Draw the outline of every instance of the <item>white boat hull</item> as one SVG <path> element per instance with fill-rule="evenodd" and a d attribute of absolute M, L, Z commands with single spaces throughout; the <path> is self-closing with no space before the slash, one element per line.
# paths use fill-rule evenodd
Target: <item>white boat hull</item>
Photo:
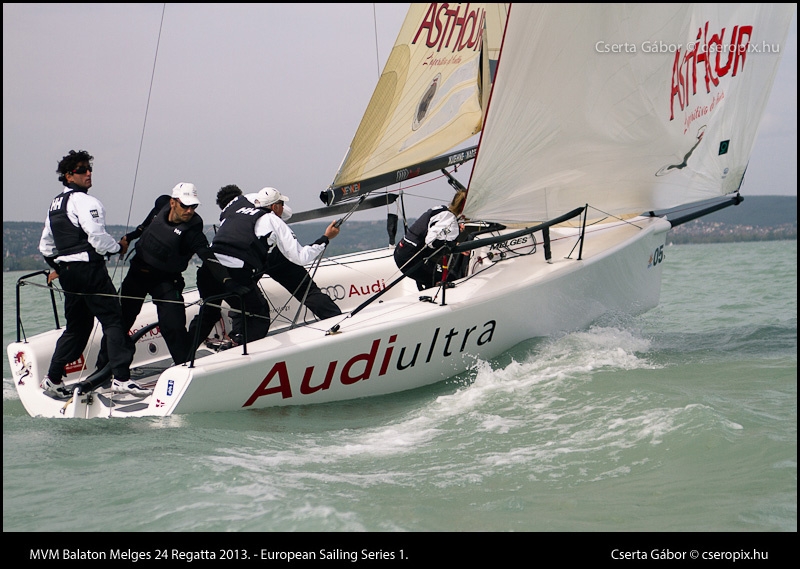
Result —
<path fill-rule="evenodd" d="M 406 278 L 353 317 L 348 313 L 371 295 L 384 289 L 398 274 L 389 249 L 329 260 L 315 275 L 315 281 L 332 292 L 339 291 L 338 305 L 346 312 L 341 316 L 288 329 L 298 304 L 294 301 L 282 312 L 289 320 L 275 321 L 268 337 L 248 344 L 246 356 L 241 347 L 198 358 L 193 365 L 171 366 L 157 377 L 152 395 L 145 397 L 98 392 L 76 396 L 68 401 L 58 401 L 44 394 L 38 386 L 61 331 L 56 330 L 8 346 L 8 354 L 20 398 L 30 415 L 50 417 L 135 417 L 315 404 L 395 393 L 438 382 L 471 368 L 480 360 L 491 359 L 524 340 L 587 327 L 598 318 L 609 313 L 637 314 L 657 306 L 660 293 L 662 252 L 669 223 L 659 218 L 638 218 L 632 222 L 588 231 L 579 261 L 575 237 L 558 239 L 575 231 L 552 228 L 552 261 L 546 262 L 541 244 L 535 253 L 501 260 L 498 253 L 489 261 L 489 250 L 473 250 L 470 265 L 472 274 L 445 291 L 444 306 L 439 288 L 419 292 L 414 282 Z M 168 353 L 158 331 L 139 340 L 134 367 L 163 359 Z M 284 302 L 288 294 L 268 279 L 262 282 L 272 302 Z M 99 342 L 99 332 L 82 357 L 92 367 Z M 142 326 L 156 314 L 148 302 L 134 328 Z M 77 381 L 89 374 L 78 364 L 66 381 Z M 187 311 L 190 319 L 198 308 L 192 305 Z M 433 303 L 419 298 L 437 295 Z M 338 333 L 327 332 L 338 323 Z"/>

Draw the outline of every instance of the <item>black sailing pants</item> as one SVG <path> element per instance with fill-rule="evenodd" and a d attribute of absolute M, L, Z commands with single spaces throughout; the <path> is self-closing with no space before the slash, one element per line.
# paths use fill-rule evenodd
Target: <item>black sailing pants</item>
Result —
<path fill-rule="evenodd" d="M 185 283 L 181 274 L 170 274 L 133 263 L 121 285 L 121 296 L 122 322 L 126 332 L 130 330 L 140 312 L 145 298 L 149 293 L 156 307 L 160 332 L 166 343 L 175 364 L 181 364 L 189 359 L 190 338 L 186 328 L 186 318 L 184 300 L 182 293 Z M 98 358 L 97 367 L 102 369 L 108 360 L 105 337 Z"/>
<path fill-rule="evenodd" d="M 427 264 L 422 261 L 434 251 L 428 248 L 422 248 L 411 245 L 406 240 L 401 240 L 397 245 L 394 252 L 395 263 L 404 275 L 415 280 L 419 291 L 435 286 L 437 280 L 441 281 L 441 272 L 437 270 L 437 264 L 435 260 L 431 259 Z"/>
<path fill-rule="evenodd" d="M 244 309 L 242 307 L 239 296 L 231 294 L 224 299 L 232 308 L 246 311 L 251 315 L 246 318 L 248 342 L 264 338 L 268 333 L 270 322 L 269 305 L 257 285 L 257 281 L 252 270 L 243 268 L 228 268 L 229 275 L 239 284 L 244 285 L 249 289 L 243 296 L 244 302 Z M 192 321 L 189 327 L 189 333 L 190 341 L 194 344 L 196 335 L 199 327 L 199 344 L 193 346 L 194 350 L 203 343 L 221 316 L 221 309 L 210 305 L 219 305 L 221 300 L 217 299 L 204 306 L 199 314 Z M 206 266 L 202 265 L 197 272 L 197 285 L 201 298 L 205 300 L 210 297 L 227 292 L 225 286 L 213 276 Z M 239 337 L 233 339 L 238 343 L 242 343 L 243 339 Z"/>
<path fill-rule="evenodd" d="M 104 335 L 103 340 L 107 343 L 112 372 L 117 379 L 126 380 L 130 378 L 130 366 L 134 353 L 134 347 L 127 334 L 127 329 L 123 327 L 121 309 L 116 290 L 109 276 L 104 262 L 70 262 L 59 264 L 59 281 L 65 293 L 64 313 L 66 322 L 65 329 L 58 341 L 48 369 L 48 376 L 56 382 L 64 377 L 64 367 L 80 357 L 87 344 L 94 326 L 95 317 L 100 322 Z"/>
<path fill-rule="evenodd" d="M 331 298 L 319 288 L 315 282 L 311 280 L 308 272 L 305 268 L 290 261 L 276 248 L 269 255 L 266 274 L 280 284 L 295 297 L 301 304 L 305 295 L 304 305 L 319 319 L 324 319 L 340 315 L 342 311 Z"/>

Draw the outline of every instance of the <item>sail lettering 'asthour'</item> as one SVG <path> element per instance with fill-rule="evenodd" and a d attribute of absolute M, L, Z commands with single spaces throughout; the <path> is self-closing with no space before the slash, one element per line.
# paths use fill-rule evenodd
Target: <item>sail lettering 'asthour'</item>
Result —
<path fill-rule="evenodd" d="M 724 27 L 720 32 L 709 35 L 709 21 L 704 26 L 698 29 L 696 42 L 687 46 L 687 50 L 676 49 L 673 70 L 671 101 L 671 119 L 673 119 L 675 103 L 682 110 L 689 105 L 690 96 L 697 93 L 698 77 L 705 81 L 705 93 L 711 93 L 712 87 L 719 86 L 719 80 L 730 72 L 734 77 L 744 66 L 753 30 L 752 25 L 734 26 L 728 39 Z"/>
<path fill-rule="evenodd" d="M 485 8 L 478 4 L 466 5 L 444 3 L 446 4 L 429 4 L 424 17 L 411 43 L 416 44 L 422 39 L 427 47 L 433 49 L 437 52 L 447 51 L 456 54 L 468 50 L 476 51 L 480 48 L 483 29 L 483 20 L 485 16 Z"/>
<path fill-rule="evenodd" d="M 658 210 L 723 196 L 739 190 L 769 95 L 795 6 L 775 4 L 610 4 L 596 5 L 512 4 L 464 212 L 469 218 L 504 223 L 523 223 L 552 219 L 585 203 L 608 215 L 620 216 Z M 661 176 L 669 165 L 684 165 Z"/>

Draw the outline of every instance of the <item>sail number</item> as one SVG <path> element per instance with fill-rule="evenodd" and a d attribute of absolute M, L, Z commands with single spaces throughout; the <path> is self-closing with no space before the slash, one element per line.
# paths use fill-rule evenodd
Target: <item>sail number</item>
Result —
<path fill-rule="evenodd" d="M 652 266 L 655 266 L 660 263 L 664 260 L 663 245 L 657 247 L 654 252 L 652 256 Z"/>

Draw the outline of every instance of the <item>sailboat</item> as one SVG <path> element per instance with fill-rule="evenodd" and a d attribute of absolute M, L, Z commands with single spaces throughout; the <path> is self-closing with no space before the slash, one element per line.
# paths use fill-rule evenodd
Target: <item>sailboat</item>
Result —
<path fill-rule="evenodd" d="M 717 4 L 412 4 L 369 104 L 331 185 L 321 192 L 322 208 L 295 217 L 302 221 L 399 199 L 388 187 L 439 170 L 448 184 L 460 188 L 451 168 L 471 164 L 464 215 L 471 239 L 429 253 L 444 264 L 459 254 L 469 259 L 458 280 L 423 292 L 394 265 L 392 246 L 324 259 L 312 267 L 314 281 L 335 298 L 344 314 L 320 322 L 303 313 L 302 306 L 267 276 L 260 283 L 275 309 L 269 336 L 226 351 L 200 350 L 190 362 L 172 366 L 151 305 L 147 303 L 131 332 L 137 346 L 132 377 L 153 387 L 152 395 L 111 394 L 89 370 L 98 350 L 100 329 L 79 360 L 66 367 L 72 397 L 59 401 L 38 388 L 61 330 L 57 329 L 26 338 L 17 313 L 17 339 L 7 350 L 19 398 L 30 415 L 56 418 L 139 417 L 327 403 L 390 394 L 432 384 L 466 371 L 526 340 L 585 328 L 604 316 L 641 314 L 659 303 L 666 237 L 671 227 L 740 201 L 745 171 L 792 19 L 794 4 Z M 195 292 L 186 293 L 188 319 L 203 308 Z M 231 321 L 226 316 L 215 333 L 224 334 Z M 477 134 L 477 146 L 463 146 Z"/>

